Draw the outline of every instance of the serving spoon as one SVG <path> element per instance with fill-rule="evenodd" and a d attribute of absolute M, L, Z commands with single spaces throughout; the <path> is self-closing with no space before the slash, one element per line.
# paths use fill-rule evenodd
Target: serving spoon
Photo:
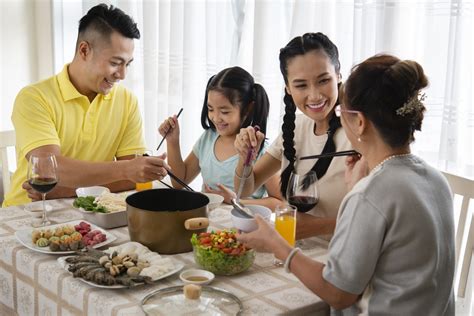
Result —
<path fill-rule="evenodd" d="M 246 207 L 234 198 L 230 200 L 232 204 L 236 210 L 242 217 L 247 218 L 252 218 L 254 217 L 252 211 Z"/>

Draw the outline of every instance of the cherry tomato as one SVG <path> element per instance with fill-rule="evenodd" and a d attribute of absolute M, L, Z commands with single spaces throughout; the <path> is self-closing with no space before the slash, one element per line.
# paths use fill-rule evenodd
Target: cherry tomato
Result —
<path fill-rule="evenodd" d="M 201 238 L 200 241 L 201 244 L 209 244 L 211 242 L 211 238 L 209 237 L 203 237 L 205 238 Z"/>

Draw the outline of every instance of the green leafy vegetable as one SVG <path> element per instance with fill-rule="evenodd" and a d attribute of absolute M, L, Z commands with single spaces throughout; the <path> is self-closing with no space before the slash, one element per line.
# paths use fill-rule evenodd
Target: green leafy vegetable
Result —
<path fill-rule="evenodd" d="M 103 206 L 102 205 L 98 205 L 95 201 L 95 197 L 91 196 L 88 196 L 84 197 L 79 197 L 74 200 L 73 205 L 74 207 L 78 208 L 82 208 L 87 211 L 93 212 L 104 213 L 109 213 L 107 209 Z"/>

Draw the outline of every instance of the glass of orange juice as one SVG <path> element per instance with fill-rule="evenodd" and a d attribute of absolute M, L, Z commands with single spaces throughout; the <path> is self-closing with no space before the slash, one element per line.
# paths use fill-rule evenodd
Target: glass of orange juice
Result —
<path fill-rule="evenodd" d="M 297 209 L 295 206 L 288 204 L 281 204 L 276 207 L 275 212 L 275 229 L 291 246 L 295 246 L 296 228 L 296 217 Z M 275 258 L 274 264 L 278 266 L 282 266 L 283 262 Z"/>
<path fill-rule="evenodd" d="M 151 189 L 153 188 L 153 183 L 151 180 L 150 182 L 138 183 L 136 183 L 136 191 L 141 191 Z M 144 156 L 152 156 L 153 154 L 154 153 L 150 150 L 147 150 L 143 153 L 136 152 L 135 154 L 136 158 L 138 156 L 146 155 Z"/>

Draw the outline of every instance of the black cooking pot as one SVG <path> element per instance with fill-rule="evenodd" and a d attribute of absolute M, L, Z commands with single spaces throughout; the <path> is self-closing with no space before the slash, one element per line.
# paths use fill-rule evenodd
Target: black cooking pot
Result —
<path fill-rule="evenodd" d="M 204 232 L 208 226 L 207 211 L 207 207 L 209 200 L 207 196 L 201 193 L 182 190 L 161 188 L 148 190 L 135 193 L 126 198 L 127 210 L 128 228 L 131 240 L 138 242 L 146 246 L 153 251 L 163 254 L 172 254 L 192 251 L 192 246 L 190 240 L 193 233 L 197 233 Z"/>

